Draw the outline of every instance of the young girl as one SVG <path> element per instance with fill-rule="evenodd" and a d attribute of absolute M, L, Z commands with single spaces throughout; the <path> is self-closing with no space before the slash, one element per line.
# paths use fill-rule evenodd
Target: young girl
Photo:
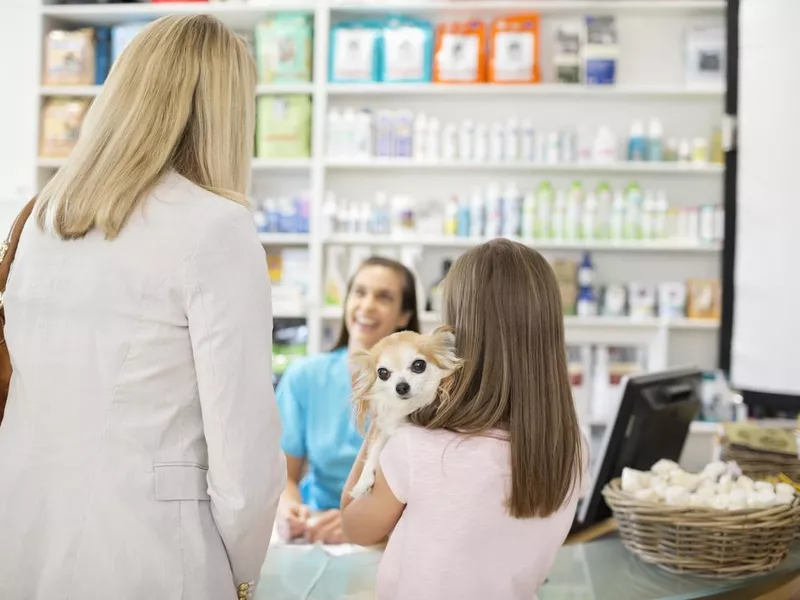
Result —
<path fill-rule="evenodd" d="M 444 284 L 444 322 L 455 327 L 458 354 L 466 363 L 444 386 L 448 389 L 432 407 L 411 415 L 413 424 L 400 428 L 384 447 L 373 491 L 353 501 L 349 494 L 363 467 L 363 448 L 345 487 L 343 497 L 343 527 L 350 542 L 373 545 L 392 533 L 378 573 L 378 600 L 487 600 L 530 600 L 535 597 L 569 531 L 587 473 L 588 449 L 577 422 L 567 370 L 561 297 L 553 271 L 545 259 L 534 250 L 509 240 L 494 240 L 470 250 L 455 263 Z"/>

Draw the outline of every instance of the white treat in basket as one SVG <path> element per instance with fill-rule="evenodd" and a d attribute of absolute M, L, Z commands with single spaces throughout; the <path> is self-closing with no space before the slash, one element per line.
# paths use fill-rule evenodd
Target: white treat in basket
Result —
<path fill-rule="evenodd" d="M 774 494 L 775 490 L 775 486 L 771 483 L 767 481 L 755 481 L 754 484 L 754 490 L 757 492 L 771 492 Z"/>
<path fill-rule="evenodd" d="M 727 510 L 732 511 L 738 510 L 742 510 L 748 507 L 746 499 L 740 497 L 736 495 L 729 495 L 728 498 L 729 502 L 728 503 Z"/>
<path fill-rule="evenodd" d="M 796 491 L 793 486 L 783 482 L 780 482 L 775 485 L 775 489 L 776 495 L 786 495 L 790 497 L 795 497 Z"/>
<path fill-rule="evenodd" d="M 660 498 L 654 489 L 650 488 L 643 489 L 639 489 L 633 493 L 634 498 L 639 501 L 650 502 L 659 502 Z"/>
<path fill-rule="evenodd" d="M 690 492 L 695 490 L 700 481 L 700 476 L 688 473 L 680 469 L 673 469 L 668 476 L 668 480 L 671 485 L 683 487 L 685 489 Z"/>
<path fill-rule="evenodd" d="M 713 495 L 709 496 L 705 496 L 698 493 L 690 494 L 689 503 L 689 507 L 700 508 L 706 508 L 710 506 L 710 502 L 715 496 Z"/>
<path fill-rule="evenodd" d="M 717 494 L 728 494 L 733 488 L 733 481 L 732 476 L 728 474 L 723 474 L 720 478 L 717 485 Z"/>
<path fill-rule="evenodd" d="M 649 487 L 651 482 L 651 474 L 625 467 L 622 472 L 621 479 L 621 487 L 624 492 L 634 493 L 635 492 Z"/>
<path fill-rule="evenodd" d="M 785 505 L 790 505 L 794 502 L 795 496 L 787 494 L 784 492 L 777 492 L 776 495 L 776 501 L 775 499 L 776 504 Z"/>
<path fill-rule="evenodd" d="M 711 481 L 707 480 L 701 483 L 696 490 L 694 495 L 695 495 L 709 499 L 714 497 L 717 493 L 717 484 Z"/>
<path fill-rule="evenodd" d="M 713 461 L 705 466 L 699 475 L 702 479 L 715 482 L 727 471 L 727 465 L 721 461 Z"/>
<path fill-rule="evenodd" d="M 684 487 L 678 485 L 674 485 L 667 488 L 665 492 L 665 503 L 672 506 L 688 506 L 690 499 L 690 492 Z"/>
<path fill-rule="evenodd" d="M 727 495 L 730 503 L 746 505 L 749 495 L 756 493 L 753 491 L 747 492 L 741 489 L 736 488 L 732 490 Z"/>
<path fill-rule="evenodd" d="M 673 461 L 666 459 L 659 459 L 651 468 L 651 472 L 656 475 L 664 476 L 668 475 L 672 471 L 679 468 L 678 464 Z"/>
<path fill-rule="evenodd" d="M 727 510 L 730 504 L 730 499 L 728 494 L 719 494 L 710 500 L 710 507 L 719 510 Z"/>
<path fill-rule="evenodd" d="M 658 476 L 651 479 L 650 488 L 655 492 L 656 496 L 662 501 L 665 497 L 667 488 L 669 487 L 667 482 L 665 478 Z"/>
<path fill-rule="evenodd" d="M 776 496 L 774 492 L 765 490 L 763 491 L 754 491 L 748 494 L 747 499 L 747 507 L 749 508 L 760 509 L 767 508 L 774 505 L 776 502 Z"/>
<path fill-rule="evenodd" d="M 741 489 L 747 492 L 755 489 L 754 483 L 752 479 L 745 475 L 743 475 L 734 481 L 734 487 Z"/>

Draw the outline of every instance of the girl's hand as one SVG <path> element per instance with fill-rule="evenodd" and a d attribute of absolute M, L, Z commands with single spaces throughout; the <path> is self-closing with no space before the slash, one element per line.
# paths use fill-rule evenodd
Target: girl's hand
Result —
<path fill-rule="evenodd" d="M 281 537 L 288 541 L 305 535 L 307 531 L 307 522 L 310 517 L 311 513 L 310 509 L 306 506 L 293 500 L 281 499 L 278 512 L 278 530 Z"/>
<path fill-rule="evenodd" d="M 342 518 L 340 510 L 330 510 L 313 517 L 308 521 L 306 528 L 306 536 L 308 541 L 312 543 L 335 544 L 340 544 L 346 542 L 342 529 Z"/>
<path fill-rule="evenodd" d="M 361 477 L 366 459 L 369 444 L 373 435 L 373 427 L 370 425 L 358 454 L 344 486 L 341 501 L 341 509 L 344 510 L 353 500 L 351 493 L 353 488 Z"/>

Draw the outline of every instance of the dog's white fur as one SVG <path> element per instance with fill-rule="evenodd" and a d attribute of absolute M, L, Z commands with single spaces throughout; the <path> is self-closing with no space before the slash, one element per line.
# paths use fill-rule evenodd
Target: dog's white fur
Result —
<path fill-rule="evenodd" d="M 355 353 L 351 358 L 354 368 L 354 401 L 357 416 L 361 424 L 368 414 L 372 419 L 366 460 L 361 476 L 351 492 L 352 497 L 357 498 L 368 492 L 373 486 L 381 452 L 389 438 L 410 414 L 434 402 L 441 382 L 459 368 L 461 364 L 455 353 L 455 335 L 450 327 L 440 327 L 430 334 L 423 335 L 410 332 L 400 332 L 383 339 L 370 350 Z M 413 366 L 416 361 L 424 361 L 426 367 L 422 373 L 415 372 Z M 399 393 L 396 386 L 402 383 L 408 384 L 410 390 L 404 396 Z M 390 374 L 385 381 L 378 375 L 384 369 Z"/>

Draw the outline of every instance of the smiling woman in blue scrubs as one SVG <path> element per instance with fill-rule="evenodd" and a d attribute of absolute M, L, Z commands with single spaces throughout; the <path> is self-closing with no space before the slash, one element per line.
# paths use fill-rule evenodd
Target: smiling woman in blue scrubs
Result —
<path fill-rule="evenodd" d="M 278 525 L 286 538 L 306 537 L 310 542 L 339 543 L 344 542 L 339 507 L 342 490 L 363 440 L 355 424 L 351 409 L 351 375 L 348 364 L 348 352 L 360 349 L 369 349 L 382 338 L 401 330 L 419 331 L 414 275 L 404 266 L 396 261 L 373 256 L 363 263 L 349 283 L 340 337 L 332 351 L 296 361 L 285 372 L 277 388 L 277 398 L 283 425 L 282 447 L 287 456 L 288 483 L 280 502 Z"/>

